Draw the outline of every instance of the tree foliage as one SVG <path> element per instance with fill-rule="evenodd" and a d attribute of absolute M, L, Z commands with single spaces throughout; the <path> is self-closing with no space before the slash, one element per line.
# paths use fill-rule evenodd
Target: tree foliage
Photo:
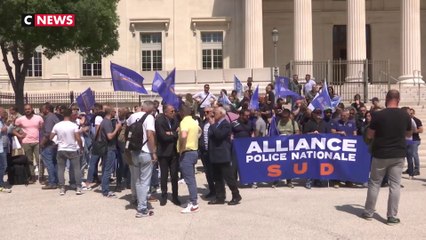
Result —
<path fill-rule="evenodd" d="M 26 73 L 35 49 L 40 46 L 42 47 L 43 55 L 50 59 L 54 56 L 65 53 L 69 51 L 74 51 L 86 57 L 89 61 L 93 61 L 99 58 L 99 56 L 105 57 L 111 54 L 119 48 L 117 28 L 119 24 L 119 18 L 116 12 L 118 0 L 0 0 L 0 46 L 3 59 L 10 81 L 15 93 L 16 102 L 20 110 L 23 110 L 24 98 L 24 86 Z M 22 14 L 35 14 L 38 13 L 75 13 L 75 27 L 23 27 L 21 24 L 21 18 Z"/>

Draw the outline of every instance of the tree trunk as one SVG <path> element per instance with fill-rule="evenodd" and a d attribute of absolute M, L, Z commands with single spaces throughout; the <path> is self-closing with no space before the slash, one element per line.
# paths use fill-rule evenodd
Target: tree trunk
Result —
<path fill-rule="evenodd" d="M 25 102 L 24 97 L 24 87 L 22 86 L 18 86 L 16 87 L 18 88 L 14 89 L 15 95 L 15 103 L 17 107 L 19 112 L 23 115 Z"/>

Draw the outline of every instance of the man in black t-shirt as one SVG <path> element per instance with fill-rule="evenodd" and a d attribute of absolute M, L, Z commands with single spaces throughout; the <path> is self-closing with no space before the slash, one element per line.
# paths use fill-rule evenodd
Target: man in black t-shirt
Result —
<path fill-rule="evenodd" d="M 421 140 L 419 134 L 424 132 L 423 131 L 422 121 L 416 117 L 415 116 L 415 110 L 411 108 L 410 111 L 410 115 L 414 121 L 416 125 L 416 129 L 412 129 L 413 131 L 412 139 L 413 141 L 412 146 L 413 144 L 413 152 L 414 168 L 413 175 L 415 176 L 420 175 L 419 157 L 418 150 Z"/>
<path fill-rule="evenodd" d="M 406 152 L 406 136 L 411 136 L 411 121 L 410 117 L 406 111 L 399 109 L 398 105 L 400 100 L 400 95 L 398 90 L 390 90 L 386 96 L 386 109 L 372 113 L 372 120 L 367 132 L 367 139 L 374 139 L 372 146 L 372 155 L 371 172 L 368 187 L 368 191 L 365 206 L 365 210 L 361 217 L 367 220 L 372 220 L 378 195 L 383 177 L 387 174 L 389 179 L 389 185 L 390 189 L 388 202 L 387 221 L 388 225 L 398 224 L 400 221 L 397 217 L 400 194 L 400 183 Z"/>
<path fill-rule="evenodd" d="M 242 110 L 240 113 L 240 117 L 236 120 L 231 123 L 232 131 L 232 135 L 231 139 L 238 138 L 250 137 L 254 137 L 255 128 L 252 122 L 252 121 L 249 120 L 251 113 L 249 110 Z M 232 152 L 232 159 L 233 171 L 235 175 L 236 179 L 238 179 L 238 168 L 237 159 L 235 154 L 233 150 Z M 256 188 L 256 185 L 252 186 Z"/>

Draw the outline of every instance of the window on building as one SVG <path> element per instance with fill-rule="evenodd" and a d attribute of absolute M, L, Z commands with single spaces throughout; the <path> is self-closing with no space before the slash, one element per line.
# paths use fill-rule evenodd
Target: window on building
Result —
<path fill-rule="evenodd" d="M 223 32 L 201 32 L 202 47 L 201 45 L 202 53 L 202 65 L 203 69 L 223 69 Z"/>
<path fill-rule="evenodd" d="M 82 68 L 83 72 L 83 76 L 101 76 L 102 74 L 102 68 L 101 57 L 100 57 L 94 62 L 88 62 L 86 58 L 83 58 Z"/>
<path fill-rule="evenodd" d="M 28 67 L 27 74 L 28 77 L 41 77 L 42 75 L 42 53 L 37 51 L 38 52 L 34 52 L 33 57 L 32 57 Z"/>
<path fill-rule="evenodd" d="M 162 64 L 162 37 L 161 33 L 141 33 L 141 45 L 142 55 L 141 53 L 142 61 L 142 71 L 161 71 L 163 67 Z"/>

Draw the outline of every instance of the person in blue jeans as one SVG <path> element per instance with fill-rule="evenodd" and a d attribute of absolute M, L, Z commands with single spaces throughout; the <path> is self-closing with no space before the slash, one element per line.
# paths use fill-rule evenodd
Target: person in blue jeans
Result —
<path fill-rule="evenodd" d="M 198 139 L 201 134 L 201 130 L 198 124 L 198 122 L 193 119 L 191 114 L 192 110 L 189 106 L 183 105 L 180 110 L 180 113 L 183 118 L 180 124 L 179 130 L 178 145 L 178 150 L 180 154 L 180 169 L 188 189 L 190 195 L 188 204 L 186 208 L 181 211 L 181 213 L 193 213 L 199 211 L 199 207 L 197 201 L 197 186 L 195 176 L 195 165 L 198 159 Z"/>
<path fill-rule="evenodd" d="M 104 108 L 105 116 L 103 120 L 100 125 L 100 137 L 101 141 L 107 141 L 107 151 L 102 157 L 103 161 L 102 170 L 102 181 L 101 183 L 103 196 L 108 197 L 115 197 L 115 193 L 109 191 L 110 177 L 113 171 L 117 156 L 117 147 L 116 149 L 117 141 L 117 135 L 120 131 L 123 125 L 117 121 L 114 127 L 111 119 L 114 114 L 114 110 L 108 106 Z"/>
<path fill-rule="evenodd" d="M 142 147 L 140 151 L 131 151 L 133 165 L 131 175 L 132 181 L 132 185 L 135 180 L 135 190 L 138 204 L 137 207 L 137 211 L 135 217 L 138 218 L 151 216 L 155 213 L 148 208 L 148 194 L 151 182 L 153 164 L 156 163 L 158 158 L 156 153 L 155 134 L 155 118 L 149 113 L 150 109 L 153 109 L 154 103 L 151 101 L 145 101 L 142 106 L 143 111 L 132 114 L 126 121 L 126 125 L 130 126 L 138 120 L 144 117 L 145 114 L 149 114 L 145 119 L 142 125 L 143 127 Z"/>

